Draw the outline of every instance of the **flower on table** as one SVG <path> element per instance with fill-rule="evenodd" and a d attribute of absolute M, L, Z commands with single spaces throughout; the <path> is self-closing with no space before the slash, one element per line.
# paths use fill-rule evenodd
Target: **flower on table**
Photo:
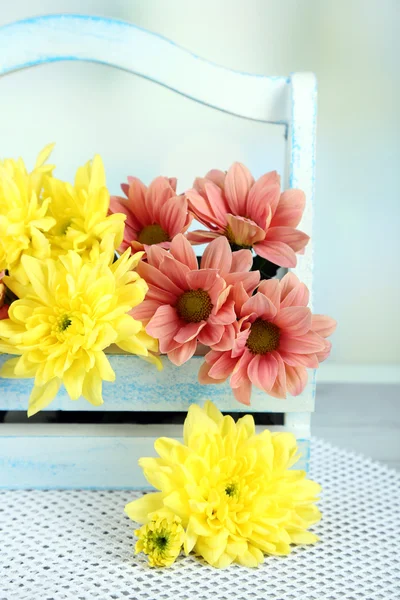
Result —
<path fill-rule="evenodd" d="M 207 402 L 204 408 L 194 405 L 190 407 L 184 426 L 184 443 L 168 438 L 159 438 L 154 445 L 160 458 L 142 458 L 139 462 L 149 483 L 158 490 L 128 504 L 124 510 L 131 519 L 148 527 L 152 522 L 154 513 L 168 511 L 176 515 L 185 530 L 184 549 L 187 555 L 193 550 L 202 556 L 210 565 L 222 568 L 234 562 L 247 567 L 255 567 L 264 561 L 264 554 L 287 555 L 292 551 L 292 544 L 313 544 L 319 538 L 307 530 L 320 520 L 320 513 L 315 504 L 320 492 L 320 485 L 306 478 L 306 472 L 299 470 L 289 470 L 299 458 L 296 440 L 292 433 L 272 433 L 266 430 L 256 436 L 253 416 L 247 415 L 236 422 L 229 416 L 223 416 L 212 403 Z"/>
<path fill-rule="evenodd" d="M 125 215 L 121 214 L 108 215 L 110 204 L 110 196 L 107 188 L 103 163 L 100 155 L 95 155 L 93 159 L 77 169 L 74 185 L 55 178 L 46 178 L 45 183 L 46 194 L 51 200 L 48 210 L 49 215 L 53 218 L 54 225 L 48 232 L 47 236 L 50 242 L 53 256 L 57 256 L 67 253 L 70 249 L 81 255 L 85 261 L 94 252 L 99 253 L 102 240 L 113 236 L 114 249 L 119 247 L 123 238 Z"/>
<path fill-rule="evenodd" d="M 138 272 L 148 284 L 149 290 L 143 303 L 132 312 L 133 316 L 147 323 L 146 332 L 158 339 L 161 353 L 166 353 L 174 364 L 181 365 L 194 355 L 198 342 L 207 346 L 223 348 L 231 348 L 234 340 L 234 333 L 232 325 L 237 321 L 231 291 L 239 281 L 250 294 L 259 282 L 259 273 L 249 272 L 251 264 L 251 253 L 247 251 L 232 253 L 226 239 L 214 240 L 208 247 L 201 260 L 200 269 L 192 246 L 181 233 L 172 239 L 169 252 L 157 246 L 146 246 L 147 262 L 141 262 L 137 267 Z"/>
<path fill-rule="evenodd" d="M 320 362 L 329 356 L 330 343 L 326 338 L 335 331 L 336 323 L 332 318 L 322 315 L 313 315 L 307 306 L 309 298 L 308 288 L 292 273 L 288 273 L 281 281 L 274 279 L 261 282 L 255 295 L 249 296 L 243 289 L 236 296 L 236 309 L 239 314 L 238 331 L 232 349 L 227 351 L 211 350 L 205 357 L 205 362 L 199 370 L 199 382 L 204 383 L 216 383 L 224 381 L 230 376 L 230 383 L 237 401 L 250 405 L 250 400 L 252 384 L 274 397 L 285 398 L 288 392 L 294 396 L 300 395 L 307 383 L 307 368 L 317 368 Z"/>
<path fill-rule="evenodd" d="M 142 552 L 148 556 L 148 562 L 151 567 L 168 567 L 172 565 L 181 552 L 185 537 L 185 533 L 181 523 L 181 519 L 169 511 L 163 511 L 159 513 L 153 513 L 150 517 L 149 522 L 134 532 L 138 539 L 135 546 L 135 554 Z"/>
<path fill-rule="evenodd" d="M 22 159 L 15 160 L 9 159 L 0 162 L 0 271 L 7 270 L 23 284 L 27 283 L 27 278 L 21 260 L 23 256 L 31 256 L 41 259 L 50 256 L 50 246 L 46 236 L 48 231 L 55 225 L 55 220 L 47 214 L 50 200 L 43 192 L 43 181 L 46 176 L 50 176 L 54 166 L 45 164 L 54 146 L 49 144 L 40 153 L 32 172 L 28 172 Z"/>
<path fill-rule="evenodd" d="M 93 261 L 84 261 L 80 255 L 73 251 L 54 259 L 39 260 L 25 255 L 21 260 L 30 284 L 19 289 L 20 299 L 13 302 L 9 310 L 9 319 L 0 321 L 0 352 L 20 355 L 4 363 L 0 373 L 1 377 L 22 378 L 34 378 L 34 385 L 29 401 L 28 416 L 32 415 L 44 408 L 52 401 L 63 383 L 70 398 L 76 401 L 81 395 L 94 405 L 103 404 L 102 381 L 115 381 L 115 374 L 104 352 L 112 343 L 126 351 L 140 356 L 161 368 L 160 359 L 151 353 L 158 351 L 158 343 L 145 332 L 141 323 L 127 313 L 144 299 L 148 286 L 134 270 L 143 253 L 129 256 L 129 250 L 113 263 L 114 250 L 113 239 L 111 234 L 102 244 L 108 247 Z M 15 283 L 12 277 L 4 277 L 6 284 L 12 291 Z"/>
<path fill-rule="evenodd" d="M 206 243 L 218 236 L 225 236 L 234 248 L 253 248 L 256 254 L 281 267 L 296 267 L 296 253 L 302 252 L 309 239 L 308 235 L 296 229 L 301 219 L 305 204 L 305 197 L 302 191 L 293 189 L 280 193 L 280 179 L 276 171 L 265 174 L 255 181 L 249 170 L 243 164 L 234 163 L 226 173 L 218 170 L 212 170 L 203 178 L 197 178 L 194 183 L 194 188 L 186 193 L 189 203 L 189 207 L 198 221 L 207 227 L 209 231 L 200 230 L 187 233 L 191 243 Z"/>
<path fill-rule="evenodd" d="M 191 222 L 192 218 L 188 211 L 188 203 L 184 195 L 177 195 L 176 191 L 177 179 L 158 176 L 147 188 L 137 177 L 128 177 L 128 183 L 120 185 L 127 198 L 115 196 L 111 197 L 110 212 L 115 213 L 122 213 L 126 215 L 124 239 L 120 247 L 121 252 L 131 246 L 135 251 L 143 250 L 144 246 L 159 245 L 164 248 L 168 248 L 175 235 L 186 232 Z"/>

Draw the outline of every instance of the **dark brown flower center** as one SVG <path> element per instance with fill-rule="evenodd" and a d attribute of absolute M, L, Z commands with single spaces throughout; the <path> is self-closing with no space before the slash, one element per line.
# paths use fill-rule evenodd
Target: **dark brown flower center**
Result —
<path fill-rule="evenodd" d="M 163 229 L 159 224 L 153 224 L 144 227 L 139 234 L 138 239 L 140 243 L 148 245 L 152 245 L 168 241 L 170 241 L 169 235 Z"/>
<path fill-rule="evenodd" d="M 179 298 L 176 307 L 179 316 L 185 321 L 189 323 L 193 322 L 197 323 L 208 318 L 210 316 L 213 306 L 209 294 L 204 290 L 198 289 L 200 290 L 190 290 L 183 293 Z"/>
<path fill-rule="evenodd" d="M 249 335 L 246 344 L 247 347 L 252 354 L 265 354 L 274 350 L 276 350 L 279 344 L 280 334 L 279 328 L 274 324 L 259 318 L 258 317 L 251 326 Z"/>

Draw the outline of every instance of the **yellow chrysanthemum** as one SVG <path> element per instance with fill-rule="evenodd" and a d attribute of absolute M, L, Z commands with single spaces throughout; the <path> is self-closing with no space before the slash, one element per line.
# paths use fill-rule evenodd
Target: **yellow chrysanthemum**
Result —
<path fill-rule="evenodd" d="M 146 523 L 152 519 L 152 513 L 166 509 L 179 516 L 186 531 L 184 547 L 187 554 L 193 549 L 214 567 L 225 567 L 234 562 L 253 568 L 262 562 L 264 554 L 285 555 L 290 553 L 292 544 L 313 544 L 318 538 L 306 530 L 320 519 L 320 512 L 314 503 L 320 491 L 320 485 L 307 479 L 304 471 L 289 469 L 298 460 L 296 438 L 290 433 L 272 433 L 266 430 L 256 436 L 253 417 L 247 415 L 236 422 L 229 416 L 223 416 L 212 403 L 207 402 L 204 409 L 192 404 L 184 425 L 184 443 L 163 437 L 156 441 L 155 448 L 161 458 L 142 458 L 139 462 L 148 481 L 160 491 L 148 494 L 126 506 L 126 512 L 135 522 Z"/>
<path fill-rule="evenodd" d="M 185 536 L 184 530 L 181 524 L 181 520 L 173 514 L 165 511 L 161 513 L 154 513 L 148 523 L 134 532 L 138 539 L 135 548 L 136 554 L 143 552 L 148 556 L 149 565 L 153 567 L 166 567 L 171 566 L 179 555 L 181 551 Z"/>
<path fill-rule="evenodd" d="M 38 258 L 45 258 L 50 256 L 50 247 L 45 233 L 54 226 L 56 220 L 47 214 L 50 200 L 42 197 L 43 178 L 51 173 L 54 167 L 44 164 L 51 152 L 53 145 L 47 145 L 39 155 L 32 173 L 28 173 L 22 159 L 15 160 L 9 159 L 0 162 L 0 271 L 7 270 L 24 284 L 28 281 L 21 263 L 21 258 L 26 255 Z"/>
<path fill-rule="evenodd" d="M 116 262 L 112 264 L 113 246 L 110 240 L 110 248 L 99 255 L 95 261 L 85 262 L 80 255 L 72 251 L 56 260 L 50 258 L 42 261 L 26 256 L 22 256 L 22 262 L 31 283 L 25 289 L 17 288 L 21 298 L 11 304 L 9 318 L 0 322 L 0 351 L 22 356 L 7 361 L 0 372 L 0 376 L 18 378 L 35 377 L 34 387 L 30 397 L 28 415 L 32 415 L 47 406 L 54 398 L 63 382 L 71 399 L 76 401 L 81 395 L 94 405 L 102 405 L 102 380 L 115 381 L 115 374 L 104 352 L 110 344 L 116 344 L 122 349 L 143 357 L 161 367 L 160 359 L 150 353 L 158 351 L 158 342 L 145 332 L 141 322 L 134 319 L 127 313 L 142 301 L 147 291 L 147 285 L 133 269 L 143 253 L 138 253 L 130 257 L 128 249 Z M 12 278 L 5 278 L 8 288 L 13 289 L 15 282 Z"/>
<path fill-rule="evenodd" d="M 108 216 L 110 198 L 106 183 L 103 163 L 100 156 L 96 155 L 93 160 L 88 162 L 77 170 L 74 186 L 53 177 L 45 179 L 45 191 L 51 199 L 49 207 L 49 214 L 54 218 L 56 223 L 48 235 L 51 244 L 52 254 L 56 256 L 72 250 L 80 254 L 86 260 L 89 256 L 91 251 L 100 245 L 105 236 L 113 235 L 115 249 L 119 246 L 123 238 L 125 215 L 119 213 Z"/>

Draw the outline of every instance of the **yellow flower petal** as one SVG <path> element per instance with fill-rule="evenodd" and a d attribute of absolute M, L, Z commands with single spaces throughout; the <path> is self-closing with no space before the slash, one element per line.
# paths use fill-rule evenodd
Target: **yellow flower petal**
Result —
<path fill-rule="evenodd" d="M 28 417 L 32 416 L 41 410 L 47 407 L 51 402 L 57 394 L 61 384 L 61 381 L 56 378 L 42 386 L 34 386 L 29 399 Z"/>

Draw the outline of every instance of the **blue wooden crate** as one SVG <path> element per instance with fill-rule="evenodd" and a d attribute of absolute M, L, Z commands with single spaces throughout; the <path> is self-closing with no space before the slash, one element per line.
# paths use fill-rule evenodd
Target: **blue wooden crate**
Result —
<path fill-rule="evenodd" d="M 97 17 L 68 15 L 51 15 L 14 23 L 0 28 L 0 75 L 36 65 L 58 61 L 88 61 L 102 63 L 140 75 L 196 101 L 242 118 L 284 126 L 287 145 L 287 186 L 304 189 L 308 200 L 300 228 L 311 236 L 315 159 L 316 86 L 314 74 L 306 73 L 270 77 L 239 73 L 205 61 L 165 39 L 125 22 Z M 153 441 L 161 435 L 180 436 L 182 426 L 166 425 L 104 425 L 95 423 L 68 425 L 34 422 L 18 424 L 7 419 L 0 426 L 0 487 L 19 488 L 35 487 L 50 488 L 140 488 L 146 484 L 137 465 L 137 457 L 154 454 Z M 163 374 L 135 357 L 113 354 L 109 359 L 118 377 L 115 384 L 104 383 L 104 406 L 93 407 L 83 400 L 71 402 L 63 389 L 48 410 L 105 411 L 186 411 L 191 403 L 212 399 L 220 409 L 230 412 L 261 412 L 284 413 L 284 429 L 293 431 L 299 439 L 302 452 L 301 466 L 307 469 L 309 454 L 310 416 L 314 409 L 315 375 L 310 372 L 309 383 L 300 397 L 278 400 L 254 389 L 251 408 L 236 403 L 228 384 L 201 387 L 197 382 L 197 373 L 201 358 L 193 358 L 180 369 L 165 360 Z M 25 411 L 31 385 L 29 380 L 12 380 L 0 379 L 0 411 Z M 299 257 L 295 273 L 312 290 L 312 245 L 308 244 L 305 255 Z M 0 356 L 0 364 L 6 360 L 7 356 Z"/>

